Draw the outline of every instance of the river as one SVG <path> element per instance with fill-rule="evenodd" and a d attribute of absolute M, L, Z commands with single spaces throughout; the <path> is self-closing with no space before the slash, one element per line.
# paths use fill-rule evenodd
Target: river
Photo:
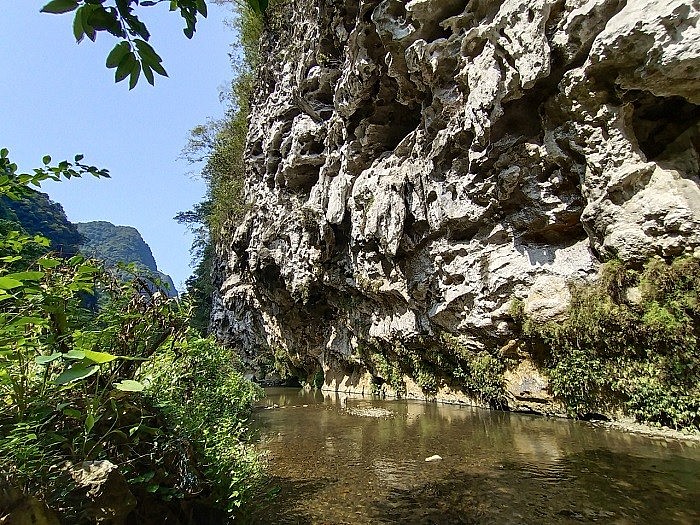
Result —
<path fill-rule="evenodd" d="M 657 439 L 598 427 L 589 423 L 458 406 L 400 400 L 382 400 L 295 389 L 267 389 L 267 396 L 255 412 L 253 425 L 258 429 L 260 450 L 267 451 L 270 493 L 277 495 L 261 505 L 252 522 L 270 524 L 387 524 L 391 523 L 440 524 L 484 523 L 505 524 L 613 523 L 620 524 L 700 524 L 700 444 L 672 439 Z M 425 461 L 436 454 L 442 460 Z"/>

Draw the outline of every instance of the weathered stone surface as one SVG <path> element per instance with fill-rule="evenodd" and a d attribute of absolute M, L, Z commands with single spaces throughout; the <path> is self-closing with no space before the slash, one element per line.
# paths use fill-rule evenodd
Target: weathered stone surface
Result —
<path fill-rule="evenodd" d="M 59 525 L 59 521 L 55 513 L 48 508 L 46 504 L 34 497 L 23 493 L 10 485 L 0 476 L 0 525 Z"/>
<path fill-rule="evenodd" d="M 683 0 L 410 0 L 295 0 L 284 11 L 293 15 L 263 39 L 264 56 L 250 122 L 246 194 L 253 207 L 241 225 L 218 247 L 220 288 L 216 293 L 213 329 L 222 340 L 241 345 L 252 368 L 272 352 L 285 354 L 301 370 L 324 369 L 328 389 L 355 392 L 387 387 L 385 373 L 367 356 L 373 349 L 428 357 L 445 350 L 440 334 L 455 334 L 470 351 L 496 353 L 515 333 L 509 305 L 518 298 L 539 322 L 562 316 L 569 299 L 567 282 L 592 279 L 601 261 L 609 256 L 637 262 L 651 255 L 673 256 L 700 250 L 699 108 L 700 100 L 700 2 Z M 512 387 L 510 400 L 517 409 L 525 390 Z M 544 382 L 532 402 L 546 404 Z"/>
<path fill-rule="evenodd" d="M 107 523 L 117 525 L 125 522 L 127 516 L 137 505 L 136 499 L 129 489 L 129 485 L 115 464 L 105 460 L 98 461 L 87 461 L 70 468 L 70 473 L 78 488 L 85 496 L 87 502 L 85 506 L 87 518 L 98 523 Z"/>

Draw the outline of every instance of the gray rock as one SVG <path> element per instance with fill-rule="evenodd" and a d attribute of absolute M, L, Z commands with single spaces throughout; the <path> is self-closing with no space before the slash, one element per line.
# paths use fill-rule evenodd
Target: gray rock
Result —
<path fill-rule="evenodd" d="M 365 390 L 368 347 L 445 350 L 440 333 L 455 335 L 465 348 L 495 352 L 515 336 L 509 309 L 514 299 L 523 301 L 526 312 L 540 322 L 563 317 L 569 300 L 568 282 L 592 280 L 605 257 L 639 261 L 655 254 L 666 256 L 697 253 L 700 248 L 699 130 L 700 4 L 683 0 L 514 0 L 468 2 L 453 0 L 295 1 L 290 23 L 262 38 L 263 63 L 251 115 L 247 148 L 248 176 L 245 189 L 252 210 L 218 247 L 217 279 L 222 285 L 214 297 L 213 329 L 220 339 L 243 348 L 249 367 L 262 367 L 270 352 L 285 353 L 294 366 L 307 370 L 322 368 L 335 386 Z M 546 377 L 510 390 L 516 406 L 532 394 L 534 403 L 546 403 Z"/>

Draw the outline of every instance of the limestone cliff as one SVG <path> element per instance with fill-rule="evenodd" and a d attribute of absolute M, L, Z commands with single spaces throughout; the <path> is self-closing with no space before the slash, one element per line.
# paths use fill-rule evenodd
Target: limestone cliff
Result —
<path fill-rule="evenodd" d="M 360 391 L 371 387 L 390 393 L 388 372 L 372 355 L 402 353 L 444 370 L 450 346 L 497 358 L 513 349 L 514 323 L 510 305 L 518 298 L 529 317 L 542 321 L 562 315 L 567 307 L 570 281 L 594 279 L 601 262 L 612 257 L 634 263 L 655 255 L 666 257 L 700 253 L 699 119 L 700 111 L 700 0 L 289 0 L 273 20 L 260 45 L 264 63 L 258 73 L 247 142 L 246 198 L 251 210 L 219 246 L 213 329 L 221 339 L 240 346 L 250 367 L 264 366 L 270 354 L 286 357 L 299 374 L 323 369 L 326 388 Z M 551 404 L 546 381 L 523 353 L 513 352 L 516 363 L 506 373 L 510 407 L 540 409 Z M 463 399 L 458 378 L 445 369 L 431 393 L 443 398 Z"/>

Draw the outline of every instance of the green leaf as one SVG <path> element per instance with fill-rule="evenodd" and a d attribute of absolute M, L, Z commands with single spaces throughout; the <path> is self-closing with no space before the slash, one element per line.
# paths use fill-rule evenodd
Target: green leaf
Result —
<path fill-rule="evenodd" d="M 79 265 L 77 264 L 82 264 L 86 259 L 83 255 L 79 254 L 70 258 L 67 262 L 69 265 L 74 266 Z"/>
<path fill-rule="evenodd" d="M 10 277 L 22 281 L 36 281 L 41 279 L 45 274 L 44 272 L 36 271 L 28 271 L 24 272 L 18 272 L 7 275 Z"/>
<path fill-rule="evenodd" d="M 61 14 L 69 12 L 75 10 L 78 6 L 78 2 L 71 0 L 52 0 L 43 7 L 40 12 L 54 14 Z"/>
<path fill-rule="evenodd" d="M 135 39 L 134 42 L 137 49 L 142 59 L 147 61 L 149 63 L 155 62 L 156 63 L 161 63 L 162 61 L 161 57 L 155 51 L 152 46 L 143 40 L 139 39 Z"/>
<path fill-rule="evenodd" d="M 118 390 L 128 392 L 141 392 L 145 388 L 143 384 L 137 381 L 131 380 L 124 380 L 119 383 L 116 383 L 115 386 Z"/>
<path fill-rule="evenodd" d="M 45 365 L 55 361 L 61 357 L 62 357 L 62 354 L 58 353 L 54 353 L 50 355 L 46 355 L 38 356 L 35 359 L 36 364 L 41 365 Z"/>
<path fill-rule="evenodd" d="M 129 76 L 138 63 L 135 56 L 133 52 L 130 51 L 122 58 L 119 64 L 115 73 L 115 82 L 119 82 L 123 80 L 128 76 Z"/>
<path fill-rule="evenodd" d="M 69 359 L 80 360 L 84 359 L 86 357 L 84 352 L 79 350 L 70 350 L 70 351 L 63 354 L 62 354 L 65 358 Z"/>
<path fill-rule="evenodd" d="M 142 67 L 144 75 L 151 86 L 155 85 L 154 84 L 154 77 L 153 72 L 150 66 L 144 62 L 142 65 Z"/>
<path fill-rule="evenodd" d="M 47 269 L 54 268 L 60 265 L 61 261 L 59 259 L 51 258 L 45 257 L 47 258 L 42 258 L 37 261 L 37 264 L 43 268 Z"/>
<path fill-rule="evenodd" d="M 207 6 L 205 1 L 203 0 L 196 0 L 196 4 L 197 10 L 205 19 L 207 16 Z"/>
<path fill-rule="evenodd" d="M 137 84 L 141 71 L 141 64 L 137 62 L 135 66 L 133 68 L 130 75 L 129 84 L 129 90 L 133 89 Z"/>
<path fill-rule="evenodd" d="M 22 286 L 22 282 L 18 280 L 5 276 L 0 276 L 0 290 L 10 290 Z"/>
<path fill-rule="evenodd" d="M 129 53 L 130 49 L 129 43 L 124 41 L 115 45 L 107 57 L 106 62 L 106 68 L 116 68 L 120 63 L 123 58 Z"/>
<path fill-rule="evenodd" d="M 160 75 L 165 77 L 169 77 L 166 71 L 160 63 L 153 63 L 149 65 L 153 70 L 154 71 Z"/>
<path fill-rule="evenodd" d="M 102 364 L 107 363 L 113 361 L 119 357 L 108 353 L 88 350 L 83 350 L 84 357 L 89 360 L 97 364 Z"/>
<path fill-rule="evenodd" d="M 94 426 L 95 422 L 95 418 L 92 414 L 88 414 L 85 420 L 85 429 L 88 434 L 91 431 Z"/>
<path fill-rule="evenodd" d="M 25 316 L 18 319 L 12 322 L 12 326 L 22 327 L 29 325 L 45 325 L 46 321 L 42 318 L 38 317 Z"/>
<path fill-rule="evenodd" d="M 66 408 L 62 410 L 63 414 L 69 417 L 77 419 L 81 419 L 83 414 L 79 411 L 75 409 L 70 408 Z"/>
<path fill-rule="evenodd" d="M 87 366 L 80 364 L 75 364 L 60 374 L 54 381 L 57 385 L 63 385 L 89 377 L 98 372 L 99 368 L 97 365 Z"/>
<path fill-rule="evenodd" d="M 51 161 L 51 156 L 47 155 L 45 155 L 42 160 L 42 161 L 44 165 L 48 165 Z"/>
<path fill-rule="evenodd" d="M 94 26 L 91 19 L 96 10 L 102 9 L 100 8 L 102 7 L 91 3 L 87 3 L 79 8 L 75 15 L 75 23 L 80 24 L 82 31 L 91 41 L 95 41 L 98 28 Z M 77 30 L 74 28 L 74 35 Z"/>
<path fill-rule="evenodd" d="M 246 3 L 251 10 L 255 13 L 258 14 L 262 14 L 260 3 L 258 0 L 246 0 Z"/>
<path fill-rule="evenodd" d="M 77 13 L 73 21 L 73 30 L 74 36 L 76 40 L 76 43 L 80 43 L 83 39 L 85 34 L 83 27 L 82 21 L 82 17 Z"/>

